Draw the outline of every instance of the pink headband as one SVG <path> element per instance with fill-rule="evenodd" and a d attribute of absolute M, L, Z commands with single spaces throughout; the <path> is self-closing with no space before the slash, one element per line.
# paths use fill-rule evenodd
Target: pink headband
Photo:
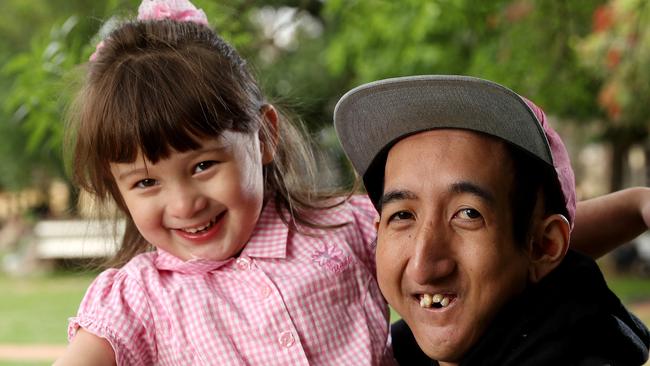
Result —
<path fill-rule="evenodd" d="M 187 21 L 199 24 L 208 25 L 207 15 L 202 10 L 197 8 L 187 0 L 143 0 L 138 9 L 138 20 L 155 20 L 168 19 L 178 21 Z"/>
<path fill-rule="evenodd" d="M 208 26 L 207 16 L 202 9 L 197 9 L 189 0 L 143 0 L 138 9 L 138 13 L 137 20 L 143 21 L 148 20 L 159 20 L 166 19 L 183 22 L 184 21 L 197 23 Z M 96 60 L 98 53 L 104 46 L 103 40 L 97 44 L 95 51 L 90 56 L 91 62 Z"/>

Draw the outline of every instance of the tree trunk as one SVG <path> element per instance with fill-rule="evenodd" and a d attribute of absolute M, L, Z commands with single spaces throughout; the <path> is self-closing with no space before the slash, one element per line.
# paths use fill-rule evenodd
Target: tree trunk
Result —
<path fill-rule="evenodd" d="M 622 189 L 623 187 L 624 164 L 625 164 L 628 147 L 623 142 L 613 140 L 612 143 L 611 168 L 610 183 L 609 191 L 612 192 Z"/>
<path fill-rule="evenodd" d="M 650 187 L 650 138 L 646 138 L 646 140 L 644 144 L 643 145 L 643 150 L 645 153 L 645 185 L 646 187 Z"/>

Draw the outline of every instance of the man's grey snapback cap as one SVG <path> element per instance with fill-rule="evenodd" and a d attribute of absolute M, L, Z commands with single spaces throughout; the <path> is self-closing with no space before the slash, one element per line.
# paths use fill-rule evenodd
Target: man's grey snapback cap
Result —
<path fill-rule="evenodd" d="M 544 129 L 525 100 L 511 90 L 493 82 L 468 76 L 436 75 L 423 75 L 382 80 L 362 85 L 346 93 L 337 103 L 334 113 L 335 128 L 345 152 L 357 172 L 362 176 L 367 192 L 377 209 L 383 188 L 383 179 L 386 156 L 391 147 L 404 137 L 423 131 L 444 128 L 465 129 L 485 133 L 502 139 L 524 149 L 552 167 L 554 166 L 553 158 Z"/>

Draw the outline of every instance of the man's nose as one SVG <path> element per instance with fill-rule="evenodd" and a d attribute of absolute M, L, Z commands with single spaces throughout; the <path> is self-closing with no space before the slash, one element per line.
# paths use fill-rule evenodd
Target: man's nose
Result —
<path fill-rule="evenodd" d="M 198 188 L 191 184 L 177 184 L 169 193 L 169 203 L 167 206 L 168 213 L 177 218 L 191 218 L 206 207 L 208 201 L 206 196 Z"/>
<path fill-rule="evenodd" d="M 437 230 L 434 225 L 427 225 L 419 229 L 412 247 L 412 252 L 406 269 L 407 275 L 410 279 L 421 285 L 431 284 L 446 278 L 455 272 L 456 268 L 456 262 L 453 257 L 448 237 L 443 229 Z"/>

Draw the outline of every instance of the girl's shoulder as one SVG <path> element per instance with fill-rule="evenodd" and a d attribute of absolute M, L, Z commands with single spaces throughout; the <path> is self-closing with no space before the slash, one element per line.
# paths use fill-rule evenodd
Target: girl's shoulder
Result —
<path fill-rule="evenodd" d="M 109 268 L 104 270 L 95 278 L 88 291 L 89 296 L 93 291 L 101 294 L 105 294 L 110 291 L 121 290 L 134 287 L 142 287 L 151 276 L 155 276 L 157 272 L 155 264 L 155 258 L 157 253 L 154 251 L 137 255 L 123 266 L 119 268 Z"/>
<path fill-rule="evenodd" d="M 352 195 L 333 198 L 317 203 L 314 208 L 301 211 L 299 215 L 302 220 L 291 220 L 285 208 L 282 211 L 288 221 L 293 221 L 299 223 L 303 223 L 307 222 L 312 224 L 307 226 L 313 228 L 330 229 L 352 225 L 356 227 L 359 223 L 372 225 L 377 215 L 373 205 L 366 195 Z M 306 227 L 301 227 L 301 231 L 305 231 Z"/>
<path fill-rule="evenodd" d="M 329 208 L 320 210 L 313 210 L 308 213 L 308 219 L 312 222 L 322 225 L 321 233 L 332 232 L 349 232 L 360 233 L 365 241 L 373 242 L 375 233 L 374 224 L 378 215 L 367 195 L 355 195 L 347 197 L 342 197 Z"/>
<path fill-rule="evenodd" d="M 349 204 L 352 208 L 354 210 L 364 215 L 372 217 L 374 219 L 378 214 L 368 196 L 359 194 L 360 195 L 355 195 L 351 196 L 348 200 Z"/>
<path fill-rule="evenodd" d="M 335 215 L 347 219 L 347 221 L 352 223 L 373 224 L 378 215 L 375 209 L 367 195 L 354 195 L 347 198 Z"/>

